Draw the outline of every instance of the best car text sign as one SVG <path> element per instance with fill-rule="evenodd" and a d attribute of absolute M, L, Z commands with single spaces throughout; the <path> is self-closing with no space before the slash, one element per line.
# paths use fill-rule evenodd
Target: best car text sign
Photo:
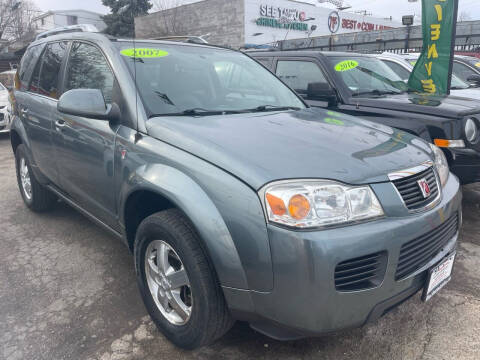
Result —
<path fill-rule="evenodd" d="M 455 43 L 456 25 L 456 20 L 458 8 L 458 0 L 422 0 L 423 49 L 423 51 L 412 72 L 408 84 L 413 89 L 425 93 L 441 95 L 446 95 L 450 93 L 452 62 L 453 60 L 453 48 Z"/>

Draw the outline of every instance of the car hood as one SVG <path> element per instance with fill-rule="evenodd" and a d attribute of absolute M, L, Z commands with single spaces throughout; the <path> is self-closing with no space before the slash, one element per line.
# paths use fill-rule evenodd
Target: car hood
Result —
<path fill-rule="evenodd" d="M 476 100 L 470 98 L 462 92 L 461 96 L 432 96 L 412 94 L 408 94 L 392 95 L 376 97 L 357 97 L 351 98 L 350 103 L 362 107 L 367 107 L 394 110 L 431 115 L 442 117 L 457 118 L 462 118 L 466 116 L 480 113 L 480 103 L 478 99 L 478 94 Z"/>
<path fill-rule="evenodd" d="M 180 148 L 214 164 L 241 179 L 257 190 L 267 183 L 277 180 L 300 178 L 314 178 L 331 179 L 350 184 L 362 184 L 389 181 L 387 173 L 416 166 L 431 159 L 429 144 L 411 135 L 385 126 L 349 116 L 320 109 L 306 109 L 299 111 L 290 111 L 197 117 L 156 117 L 147 121 L 147 130 L 149 135 Z"/>
<path fill-rule="evenodd" d="M 455 97 L 460 97 L 474 99 L 478 101 L 479 99 L 480 101 L 480 88 L 468 88 L 466 89 L 457 89 L 451 90 L 451 95 Z"/>

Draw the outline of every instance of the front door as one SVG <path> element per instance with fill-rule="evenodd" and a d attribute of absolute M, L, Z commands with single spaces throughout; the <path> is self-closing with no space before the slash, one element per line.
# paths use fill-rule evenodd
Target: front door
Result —
<path fill-rule="evenodd" d="M 59 157 L 60 182 L 62 190 L 75 202 L 108 225 L 114 227 L 115 221 L 114 160 L 114 152 L 115 138 L 118 125 L 114 125 L 107 121 L 63 114 L 56 110 L 55 115 L 55 132 L 61 135 L 62 141 L 57 144 L 57 153 Z M 80 42 L 74 42 L 71 47 L 70 53 L 65 69 L 64 91 L 75 89 L 97 89 L 101 90 L 107 104 L 112 101 L 112 91 L 114 84 L 114 75 L 106 59 L 100 49 L 88 43 Z"/>
<path fill-rule="evenodd" d="M 276 68 L 275 72 L 278 77 L 298 93 L 310 106 L 326 108 L 330 105 L 326 101 L 308 99 L 307 94 L 308 85 L 311 83 L 328 83 L 328 81 L 318 64 L 313 61 L 297 59 L 279 59 Z"/>

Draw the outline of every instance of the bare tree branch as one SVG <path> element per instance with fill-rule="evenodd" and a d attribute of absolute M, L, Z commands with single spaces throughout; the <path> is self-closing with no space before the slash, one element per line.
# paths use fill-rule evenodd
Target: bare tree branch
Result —
<path fill-rule="evenodd" d="M 0 39 L 15 40 L 23 38 L 26 34 L 33 33 L 34 30 L 33 25 L 33 19 L 38 13 L 33 3 L 28 0 L 0 0 Z"/>

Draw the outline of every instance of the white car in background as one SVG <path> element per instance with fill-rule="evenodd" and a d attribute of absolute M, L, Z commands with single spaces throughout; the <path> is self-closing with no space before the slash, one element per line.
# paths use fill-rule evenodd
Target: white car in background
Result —
<path fill-rule="evenodd" d="M 407 83 L 414 66 L 414 64 L 418 58 L 419 54 L 408 54 L 400 55 L 386 52 L 376 56 L 387 65 L 403 80 Z M 452 76 L 451 95 L 456 96 L 480 100 L 480 88 L 471 86 L 453 74 Z"/>
<path fill-rule="evenodd" d="M 10 131 L 11 119 L 11 104 L 9 100 L 9 92 L 4 85 L 0 83 L 0 133 L 5 133 Z"/>

